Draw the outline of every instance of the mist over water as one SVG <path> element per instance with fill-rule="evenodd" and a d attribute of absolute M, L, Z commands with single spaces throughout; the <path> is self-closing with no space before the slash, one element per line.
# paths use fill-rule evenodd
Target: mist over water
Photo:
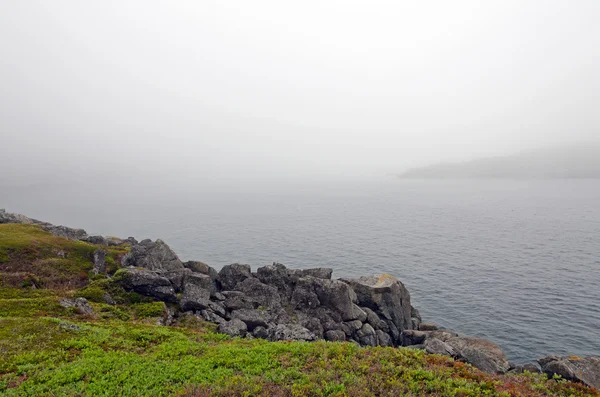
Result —
<path fill-rule="evenodd" d="M 95 190 L 94 186 L 3 190 L 0 194 L 0 203 L 8 209 L 56 223 L 85 228 L 89 233 L 163 239 L 185 260 L 202 260 L 217 268 L 233 262 L 248 263 L 254 268 L 277 261 L 292 267 L 333 267 L 335 277 L 390 273 L 405 283 L 424 319 L 466 334 L 488 338 L 500 345 L 514 362 L 523 362 L 551 354 L 597 355 L 600 349 L 597 331 L 600 325 L 600 249 L 597 238 L 600 233 L 600 183 L 596 180 L 497 180 L 405 181 L 392 178 L 380 178 L 372 181 L 301 184 L 289 183 L 206 186 L 172 194 L 156 186 L 156 192 Z"/>

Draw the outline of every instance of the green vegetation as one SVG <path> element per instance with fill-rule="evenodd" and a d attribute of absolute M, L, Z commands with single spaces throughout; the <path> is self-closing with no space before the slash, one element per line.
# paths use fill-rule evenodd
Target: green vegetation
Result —
<path fill-rule="evenodd" d="M 214 332 L 215 326 L 185 315 L 172 327 L 159 326 L 155 320 L 164 317 L 167 309 L 164 303 L 145 301 L 129 295 L 107 277 L 90 281 L 89 276 L 71 290 L 68 283 L 49 283 L 56 288 L 48 288 L 48 278 L 35 272 L 40 256 L 28 256 L 30 252 L 44 253 L 40 259 L 48 259 L 56 246 L 60 246 L 69 262 L 64 268 L 73 276 L 88 272 L 92 265 L 87 255 L 98 247 L 54 238 L 32 226 L 0 225 L 0 249 L 8 255 L 11 272 L 19 273 L 17 259 L 29 273 L 41 280 L 41 286 L 14 284 L 14 279 L 0 286 L 0 395 L 13 396 L 347 396 L 600 396 L 597 392 L 580 385 L 530 374 L 497 376 L 485 374 L 470 366 L 443 356 L 429 355 L 417 350 L 402 348 L 362 348 L 350 343 L 269 342 L 256 339 L 233 339 Z M 84 296 L 91 301 L 96 315 L 83 316 L 58 305 L 60 297 Z M 106 304 L 103 293 L 109 293 L 117 304 Z M 16 248 L 14 240 L 30 241 Z M 110 253 L 117 264 L 119 253 Z M 10 237 L 14 231 L 20 236 Z"/>

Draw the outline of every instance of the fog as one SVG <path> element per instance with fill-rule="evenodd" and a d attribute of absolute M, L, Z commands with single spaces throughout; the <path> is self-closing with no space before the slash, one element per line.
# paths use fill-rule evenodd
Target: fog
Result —
<path fill-rule="evenodd" d="M 499 155 L 539 147 L 598 140 L 600 123 L 598 108 L 600 88 L 600 4 L 597 0 L 563 1 L 453 1 L 391 2 L 319 1 L 288 2 L 274 1 L 29 1 L 4 1 L 0 18 L 0 120 L 2 181 L 60 181 L 141 177 L 192 183 L 239 180 L 365 178 L 390 175 L 414 166 Z"/>

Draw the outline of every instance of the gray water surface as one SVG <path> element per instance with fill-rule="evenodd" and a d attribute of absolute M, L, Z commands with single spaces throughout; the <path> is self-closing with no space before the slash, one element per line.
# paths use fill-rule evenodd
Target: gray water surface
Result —
<path fill-rule="evenodd" d="M 373 182 L 305 184 L 286 183 L 279 186 L 245 186 L 222 188 L 200 188 L 196 191 L 174 192 L 159 186 L 149 192 L 132 192 L 125 188 L 100 192 L 80 186 L 56 189 L 41 187 L 0 189 L 0 207 L 54 223 L 84 228 L 91 234 L 162 238 L 185 260 L 202 260 L 217 268 L 233 262 L 248 263 L 254 268 L 277 261 L 292 267 L 332 267 L 336 277 L 384 273 L 395 275 L 405 283 L 424 319 L 466 334 L 488 338 L 499 344 L 514 362 L 524 362 L 549 354 L 600 355 L 600 180 L 485 181 L 407 181 L 391 178 Z"/>

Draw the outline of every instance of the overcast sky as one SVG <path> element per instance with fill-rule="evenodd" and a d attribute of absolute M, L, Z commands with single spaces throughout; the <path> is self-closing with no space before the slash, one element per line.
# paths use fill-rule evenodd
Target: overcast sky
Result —
<path fill-rule="evenodd" d="M 597 139 L 600 135 L 600 0 L 397 1 L 148 1 L 4 0 L 0 11 L 0 166 L 11 172 L 132 168 L 153 173 L 201 177 L 362 176 L 385 174 L 428 163 L 507 153 L 538 146 Z"/>

